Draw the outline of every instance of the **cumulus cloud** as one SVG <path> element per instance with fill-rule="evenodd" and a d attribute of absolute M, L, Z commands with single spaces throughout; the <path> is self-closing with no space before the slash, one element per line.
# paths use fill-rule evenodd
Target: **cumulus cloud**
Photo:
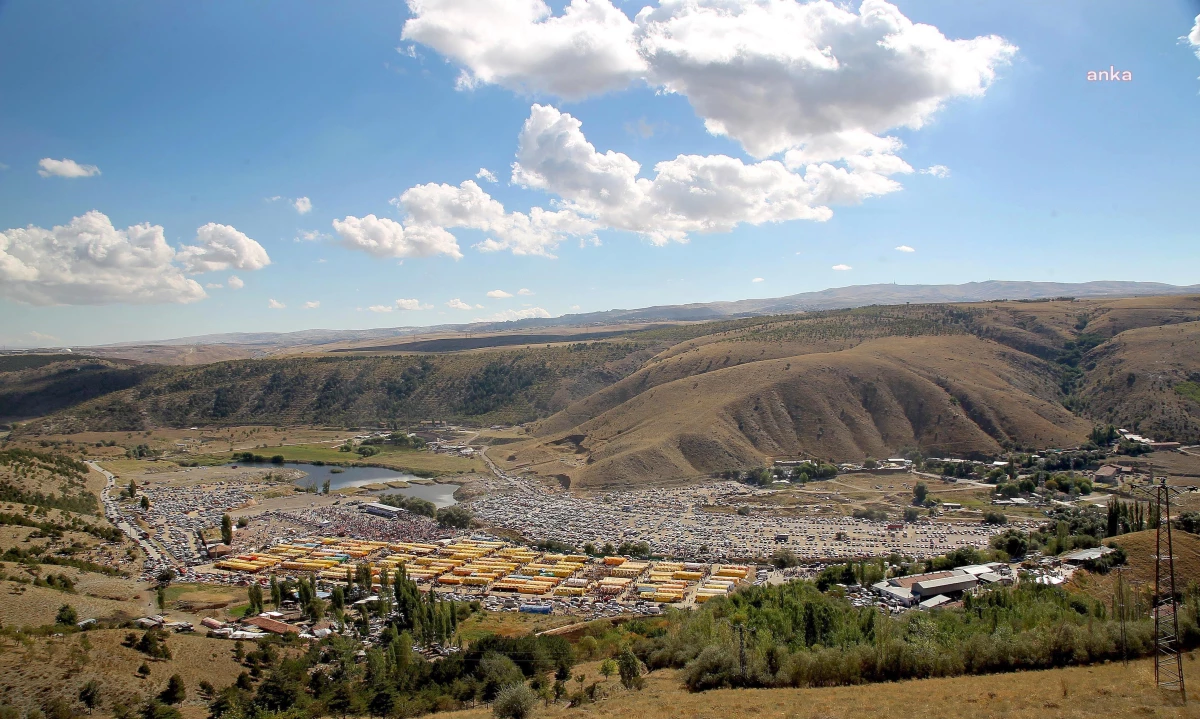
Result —
<path fill-rule="evenodd" d="M 739 159 L 721 155 L 704 156 L 682 155 L 655 165 L 653 179 L 639 177 L 641 165 L 624 154 L 610 150 L 600 154 L 584 135 L 579 120 L 550 106 L 534 105 L 521 133 L 512 178 L 517 185 L 545 190 L 561 197 L 560 206 L 600 226 L 640 233 L 656 244 L 686 240 L 692 232 L 728 232 L 740 223 L 757 224 L 799 219 L 826 220 L 833 213 L 819 203 L 825 199 L 844 201 L 890 191 L 895 188 L 861 181 L 858 174 L 825 165 L 808 167 L 805 176 L 791 171 L 782 163 L 771 160 L 746 165 Z"/>
<path fill-rule="evenodd" d="M 580 310 L 581 308 L 581 306 L 577 304 L 571 306 L 570 309 L 575 310 Z"/>
<path fill-rule="evenodd" d="M 833 270 L 838 271 L 848 271 L 852 269 L 852 267 L 846 264 L 837 264 L 832 267 Z"/>
<path fill-rule="evenodd" d="M 220 289 L 224 287 L 224 285 L 220 283 L 207 283 L 203 286 L 207 289 Z"/>
<path fill-rule="evenodd" d="M 195 245 L 185 245 L 176 250 L 167 244 L 162 226 L 145 223 L 118 230 L 105 214 L 94 210 L 72 219 L 70 223 L 48 229 L 32 226 L 0 232 L 0 297 L 35 305 L 96 305 L 118 303 L 191 303 L 207 297 L 200 284 L 184 275 L 219 269 L 258 269 L 270 263 L 264 248 L 232 227 L 211 223 L 198 229 Z"/>
<path fill-rule="evenodd" d="M 235 275 L 232 275 L 228 278 L 227 283 L 228 287 L 232 289 L 240 289 L 244 287 L 244 281 Z"/>
<path fill-rule="evenodd" d="M 38 174 L 43 177 L 51 177 L 78 178 L 95 176 L 101 174 L 99 168 L 94 165 L 82 165 L 71 159 L 56 160 L 49 158 L 43 158 L 39 162 Z"/>
<path fill-rule="evenodd" d="M 683 155 L 654 165 L 654 177 L 641 177 L 641 165 L 625 154 L 609 150 L 601 154 L 584 136 L 581 121 L 553 107 L 534 104 L 518 138 L 517 161 L 512 164 L 512 183 L 552 194 L 553 211 L 536 206 L 528 212 L 509 212 L 471 179 L 454 185 L 433 183 L 412 187 L 390 202 L 406 212 L 403 223 L 369 216 L 375 232 L 334 222 L 345 243 L 384 256 L 382 248 L 403 244 L 407 235 L 421 233 L 442 238 L 447 247 L 454 241 L 448 229 L 467 228 L 489 233 L 476 249 L 553 257 L 553 250 L 567 237 L 596 242 L 595 231 L 607 228 L 637 233 L 657 244 L 688 241 L 690 233 L 728 232 L 741 223 L 756 225 L 802 219 L 824 221 L 833 215 L 827 204 L 852 204 L 901 189 L 887 174 L 913 171 L 905 163 L 865 154 L 841 167 L 824 162 L 803 164 L 803 157 L 747 163 L 726 155 Z M 794 158 L 801 166 L 790 166 Z"/>
<path fill-rule="evenodd" d="M 389 313 L 393 311 L 393 307 L 390 305 L 374 305 L 367 308 L 370 312 L 382 313 Z"/>
<path fill-rule="evenodd" d="M 426 257 L 443 254 L 459 259 L 462 255 L 454 236 L 441 227 L 423 226 L 406 226 L 387 218 L 377 218 L 373 213 L 362 218 L 348 216 L 343 220 L 333 220 L 333 228 L 341 238 L 343 245 L 351 249 L 360 250 L 377 257 L 397 258 Z"/>
<path fill-rule="evenodd" d="M 418 299 L 397 299 L 395 302 L 396 307 L 401 310 L 410 310 L 408 311 L 418 310 L 431 309 L 433 305 L 423 304 Z"/>
<path fill-rule="evenodd" d="M 570 100 L 623 87 L 647 72 L 646 62 L 639 53 L 634 36 L 635 25 L 608 0 L 571 0 L 561 15 L 553 16 L 544 0 L 517 0 L 478 3 L 464 0 L 408 0 L 412 16 L 404 25 L 402 38 L 431 47 L 463 67 L 456 86 L 467 90 L 481 83 L 498 84 L 521 93 L 550 93 Z"/>
<path fill-rule="evenodd" d="M 471 310 L 472 306 L 458 298 L 454 298 L 447 302 L 445 305 L 453 309 L 464 310 Z"/>
<path fill-rule="evenodd" d="M 527 288 L 522 288 L 518 290 L 517 295 L 526 296 L 531 296 L 535 294 L 535 293 Z"/>
<path fill-rule="evenodd" d="M 919 173 L 933 176 L 939 178 L 944 178 L 950 176 L 950 171 L 947 166 L 938 164 L 921 170 Z"/>
<path fill-rule="evenodd" d="M 311 212 L 312 208 L 311 200 L 307 196 L 296 198 L 292 203 L 297 212 L 302 215 Z"/>
<path fill-rule="evenodd" d="M 456 186 L 433 183 L 412 187 L 390 202 L 408 212 L 405 227 L 464 228 L 479 230 L 493 234 L 476 246 L 483 251 L 511 250 L 515 254 L 553 257 L 553 249 L 568 236 L 587 237 L 593 233 L 595 226 L 571 210 L 552 211 L 536 206 L 528 213 L 506 211 L 502 204 L 490 196 L 473 180 L 467 180 Z"/>
<path fill-rule="evenodd" d="M 756 277 L 751 280 L 752 283 L 760 283 L 765 281 L 764 278 L 760 277 Z"/>
<path fill-rule="evenodd" d="M 514 295 L 501 289 L 497 289 L 495 290 L 489 291 L 485 294 L 491 298 L 510 298 Z"/>
<path fill-rule="evenodd" d="M 548 318 L 552 316 L 547 310 L 539 307 L 532 307 L 518 310 L 511 309 L 499 312 L 488 317 L 476 318 L 474 322 L 496 322 L 511 321 L 534 318 Z"/>
<path fill-rule="evenodd" d="M 320 301 L 308 301 L 303 304 L 304 309 L 315 309 L 320 307 Z"/>
<path fill-rule="evenodd" d="M 911 253 L 915 252 L 915 249 L 909 246 L 905 245 L 901 245 L 896 247 L 895 246 L 895 250 L 906 253 Z"/>
<path fill-rule="evenodd" d="M 328 235 L 317 230 L 307 231 L 301 230 L 294 239 L 297 242 L 313 242 L 330 238 Z"/>
<path fill-rule="evenodd" d="M 1197 15 L 1195 19 L 1194 24 L 1190 32 L 1186 37 L 1186 38 L 1189 43 L 1195 50 L 1197 57 L 1200 58 L 1200 15 Z"/>
<path fill-rule="evenodd" d="M 632 21 L 608 0 L 574 0 L 556 17 L 542 0 L 499 0 L 481 5 L 460 0 L 409 0 L 412 16 L 405 24 L 403 37 L 429 46 L 461 67 L 460 89 L 491 82 L 522 93 L 546 93 L 570 100 L 643 82 L 663 92 L 684 95 L 712 134 L 729 136 L 758 158 L 796 148 L 813 153 L 850 152 L 868 142 L 890 140 L 879 135 L 896 127 L 921 128 L 950 99 L 981 96 L 1017 49 L 997 35 L 950 40 L 935 26 L 913 22 L 885 0 L 863 0 L 858 9 L 828 0 L 803 3 L 792 0 L 665 0 L 641 10 Z"/>
<path fill-rule="evenodd" d="M 278 310 L 285 309 L 287 305 L 272 298 L 268 302 L 268 308 Z"/>
<path fill-rule="evenodd" d="M 490 183 L 497 183 L 498 180 L 495 174 L 486 168 L 481 168 L 475 175 L 476 179 L 481 179 Z"/>
<path fill-rule="evenodd" d="M 270 259 L 265 249 L 255 241 L 231 226 L 214 223 L 209 223 L 197 229 L 197 245 L 183 247 L 178 254 L 178 258 L 188 272 L 194 273 L 232 269 L 257 270 L 270 264 Z"/>

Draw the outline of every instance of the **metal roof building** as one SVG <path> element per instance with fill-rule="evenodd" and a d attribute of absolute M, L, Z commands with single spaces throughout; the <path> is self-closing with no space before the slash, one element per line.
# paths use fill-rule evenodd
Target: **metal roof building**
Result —
<path fill-rule="evenodd" d="M 962 574 L 952 576 L 922 581 L 913 584 L 911 589 L 912 593 L 923 600 L 934 595 L 961 592 L 973 588 L 978 584 L 977 578 L 970 574 Z"/>

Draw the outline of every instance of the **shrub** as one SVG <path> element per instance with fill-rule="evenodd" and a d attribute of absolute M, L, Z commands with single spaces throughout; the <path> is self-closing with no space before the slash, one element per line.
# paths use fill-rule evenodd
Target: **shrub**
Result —
<path fill-rule="evenodd" d="M 55 618 L 55 623 L 61 625 L 75 625 L 78 620 L 76 610 L 68 604 L 64 604 L 59 609 Z"/>
<path fill-rule="evenodd" d="M 1007 516 L 1000 512 L 995 510 L 989 510 L 984 513 L 983 522 L 985 524 L 1002 525 L 1007 523 Z"/>
<path fill-rule="evenodd" d="M 496 697 L 493 707 L 494 716 L 500 719 L 524 719 L 532 713 L 538 698 L 535 692 L 522 682 L 506 686 L 500 690 Z"/>

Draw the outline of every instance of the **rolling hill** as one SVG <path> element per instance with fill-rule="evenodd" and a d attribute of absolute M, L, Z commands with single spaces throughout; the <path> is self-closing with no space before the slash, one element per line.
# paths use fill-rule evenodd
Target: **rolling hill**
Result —
<path fill-rule="evenodd" d="M 499 462 L 593 487 L 684 478 L 758 465 L 769 457 L 807 457 L 840 461 L 890 455 L 907 448 L 960 456 L 991 456 L 1010 448 L 1039 449 L 1079 445 L 1096 422 L 1114 422 L 1160 439 L 1197 440 L 1200 425 L 1200 296 L 1164 296 L 1117 299 L 1060 299 L 876 306 L 685 323 L 593 327 L 582 333 L 505 333 L 460 339 L 415 340 L 380 347 L 211 363 L 194 367 L 135 364 L 66 356 L 0 368 L 0 416 L 12 419 L 48 411 L 48 416 L 22 425 L 20 433 L 142 429 L 199 425 L 407 425 L 433 418 L 477 424 L 528 423 L 529 438 L 492 455 Z"/>

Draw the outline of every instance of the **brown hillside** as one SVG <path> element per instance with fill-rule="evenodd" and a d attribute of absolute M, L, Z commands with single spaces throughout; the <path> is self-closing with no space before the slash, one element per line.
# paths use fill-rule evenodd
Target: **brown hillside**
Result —
<path fill-rule="evenodd" d="M 992 342 L 966 336 L 873 339 L 850 349 L 748 363 L 654 384 L 652 372 L 643 369 L 645 391 L 634 384 L 619 388 L 632 396 L 573 428 L 511 449 L 512 463 L 529 464 L 542 474 L 565 474 L 576 485 L 607 485 L 686 477 L 759 464 L 768 456 L 804 456 L 842 459 L 886 456 L 905 446 L 922 446 L 930 451 L 962 455 L 996 453 L 1006 444 L 1045 446 L 1077 444 L 1090 426 L 1056 403 L 1054 381 L 1045 363 Z M 585 414 L 587 409 L 573 408 L 564 411 Z"/>
<path fill-rule="evenodd" d="M 1182 383 L 1200 381 L 1200 320 L 1175 324 L 1126 330 L 1091 352 L 1087 358 L 1092 366 L 1079 392 L 1084 411 L 1090 415 L 1122 427 L 1137 430 L 1155 439 L 1194 442 L 1200 439 L 1200 396 L 1186 391 L 1189 386 Z"/>
<path fill-rule="evenodd" d="M 1117 537 L 1109 542 L 1123 548 L 1128 554 L 1127 564 L 1129 568 L 1127 578 L 1132 581 L 1152 585 L 1155 578 L 1154 556 L 1156 552 L 1156 530 L 1147 530 Z M 1177 529 L 1172 531 L 1177 587 L 1181 591 L 1192 581 L 1200 581 L 1200 537 Z"/>

